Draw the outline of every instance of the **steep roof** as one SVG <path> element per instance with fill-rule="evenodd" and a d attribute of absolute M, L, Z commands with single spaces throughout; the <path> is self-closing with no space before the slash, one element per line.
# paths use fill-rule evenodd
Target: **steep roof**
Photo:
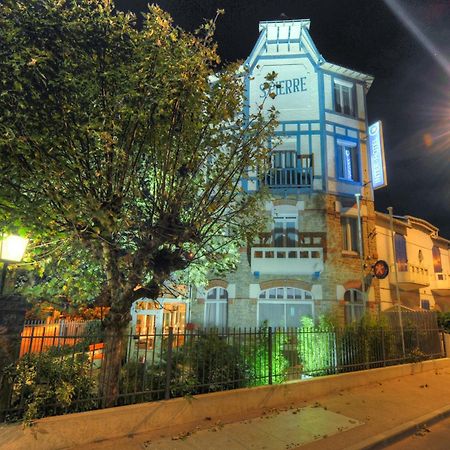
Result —
<path fill-rule="evenodd" d="M 363 82 L 368 91 L 374 79 L 373 76 L 334 64 L 326 61 L 316 47 L 309 33 L 310 23 L 310 19 L 295 19 L 293 20 L 285 20 L 263 21 L 259 22 L 259 27 L 260 35 L 250 55 L 246 61 L 246 66 L 251 68 L 259 54 L 263 53 L 268 45 L 274 45 L 278 49 L 281 44 L 287 45 L 288 51 L 301 53 L 301 46 L 307 51 L 316 63 L 323 69 L 338 75 L 349 77 Z"/>

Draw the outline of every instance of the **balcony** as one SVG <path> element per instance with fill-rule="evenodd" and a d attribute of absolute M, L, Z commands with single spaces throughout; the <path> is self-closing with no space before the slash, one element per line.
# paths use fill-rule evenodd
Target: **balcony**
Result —
<path fill-rule="evenodd" d="M 272 188 L 308 188 L 312 187 L 313 179 L 313 162 L 312 155 L 295 155 L 294 152 L 274 152 L 276 159 L 272 155 L 272 166 L 265 175 L 263 179 L 263 183 Z M 291 167 L 279 167 L 285 165 L 288 160 Z M 289 155 L 291 153 L 294 155 Z"/>
<path fill-rule="evenodd" d="M 324 263 L 323 248 L 319 247 L 257 247 L 251 249 L 251 268 L 252 272 L 258 272 L 262 274 L 296 275 L 307 274 L 311 275 L 315 273 L 323 271 Z"/>
<path fill-rule="evenodd" d="M 408 263 L 398 263 L 398 285 L 401 290 L 407 291 L 416 290 L 430 285 L 430 281 L 429 272 L 427 268 L 421 266 L 415 265 Z M 390 283 L 395 285 L 396 280 L 395 277 L 395 269 L 394 265 L 391 265 L 390 270 Z"/>
<path fill-rule="evenodd" d="M 435 273 L 434 275 L 434 279 L 431 288 L 432 292 L 436 295 L 441 296 L 450 296 L 450 274 L 446 273 Z"/>

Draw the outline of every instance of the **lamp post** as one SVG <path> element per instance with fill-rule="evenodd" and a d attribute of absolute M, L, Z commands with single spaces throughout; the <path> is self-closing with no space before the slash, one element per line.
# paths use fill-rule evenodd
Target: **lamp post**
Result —
<path fill-rule="evenodd" d="M 394 264 L 395 283 L 397 306 L 398 316 L 401 335 L 401 339 L 403 356 L 405 359 L 406 353 L 405 355 L 405 350 L 404 333 L 402 317 L 401 308 L 401 304 L 399 288 L 398 279 L 398 272 L 396 251 L 395 242 L 394 228 L 393 217 L 393 207 L 389 207 L 387 208 L 389 215 L 390 223 L 391 241 Z"/>
<path fill-rule="evenodd" d="M 367 299 L 366 297 L 364 269 L 364 257 L 363 244 L 362 235 L 361 212 L 361 194 L 356 192 L 355 196 L 357 204 L 358 221 L 357 225 L 358 233 L 358 241 L 360 261 L 360 266 L 361 288 L 361 294 L 363 302 L 364 308 L 366 305 Z"/>
<path fill-rule="evenodd" d="M 23 257 L 28 243 L 28 239 L 19 236 L 13 235 L 3 235 L 2 239 L 0 242 L 0 261 L 3 262 L 3 267 L 0 276 L 0 296 L 3 295 L 3 291 L 7 272 L 7 268 L 10 263 L 17 263 L 21 261 Z"/>

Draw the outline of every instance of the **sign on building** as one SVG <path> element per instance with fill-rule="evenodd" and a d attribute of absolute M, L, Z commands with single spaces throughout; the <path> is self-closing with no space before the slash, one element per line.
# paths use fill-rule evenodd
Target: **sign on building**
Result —
<path fill-rule="evenodd" d="M 373 189 L 378 189 L 387 186 L 387 179 L 385 161 L 384 146 L 382 125 L 381 121 L 378 121 L 369 126 L 369 144 L 370 158 L 372 182 Z"/>

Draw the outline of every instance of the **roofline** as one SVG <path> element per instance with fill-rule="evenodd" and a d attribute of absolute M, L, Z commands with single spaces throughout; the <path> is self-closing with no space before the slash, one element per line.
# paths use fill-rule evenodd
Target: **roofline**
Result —
<path fill-rule="evenodd" d="M 370 88 L 375 78 L 371 75 L 338 65 L 325 60 L 321 65 L 323 68 L 331 71 L 337 74 L 359 79 L 365 83 L 367 90 Z"/>
<path fill-rule="evenodd" d="M 310 25 L 310 19 L 294 19 L 290 20 L 278 20 L 260 21 L 259 24 L 259 31 L 266 27 L 263 25 L 276 24 L 282 24 L 280 23 L 287 24 L 292 24 L 296 23 L 309 29 Z"/>
<path fill-rule="evenodd" d="M 416 225 L 420 226 L 425 229 L 429 231 L 429 234 L 432 239 L 440 241 L 450 245 L 450 240 L 438 234 L 439 228 L 433 225 L 424 219 L 423 219 L 408 215 L 403 216 L 394 216 L 393 218 L 394 224 L 404 226 L 408 228 L 412 228 Z M 389 221 L 389 214 L 383 213 L 375 210 L 375 214 L 377 218 L 387 221 Z"/>

